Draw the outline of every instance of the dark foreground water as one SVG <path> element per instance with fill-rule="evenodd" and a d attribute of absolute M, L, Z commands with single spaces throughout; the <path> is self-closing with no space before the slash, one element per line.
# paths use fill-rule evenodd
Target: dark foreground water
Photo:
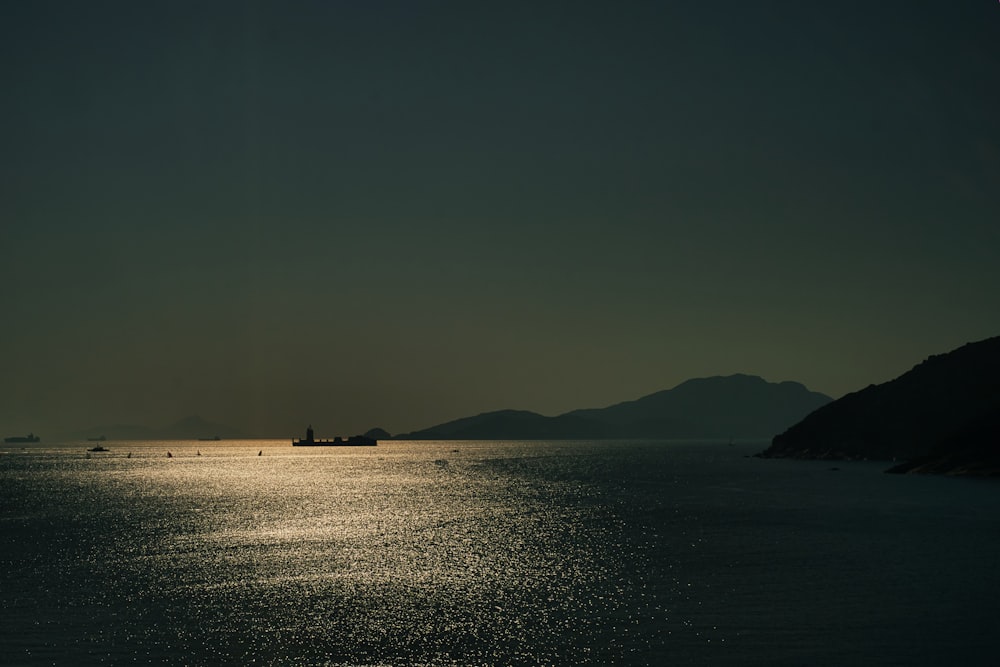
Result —
<path fill-rule="evenodd" d="M 883 475 L 880 466 L 748 459 L 761 445 L 652 442 L 506 442 L 383 443 L 378 448 L 292 449 L 285 441 L 236 443 L 105 443 L 113 451 L 85 457 L 85 445 L 6 447 L 0 450 L 0 663 L 7 665 L 167 664 L 352 665 L 995 665 L 1000 624 L 1000 484 L 966 479 Z"/>

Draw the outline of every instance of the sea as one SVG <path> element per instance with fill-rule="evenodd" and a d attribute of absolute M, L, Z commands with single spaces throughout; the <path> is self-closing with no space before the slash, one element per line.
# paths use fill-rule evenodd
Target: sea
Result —
<path fill-rule="evenodd" d="M 627 441 L 383 441 L 376 447 L 291 447 L 290 441 L 107 441 L 108 452 L 86 452 L 89 443 L 7 445 L 0 448 L 0 665 L 326 665 L 330 666 L 573 665 L 996 665 L 1000 627 L 1000 484 L 996 480 L 884 474 L 885 463 L 766 460 L 753 457 L 765 442 Z"/>

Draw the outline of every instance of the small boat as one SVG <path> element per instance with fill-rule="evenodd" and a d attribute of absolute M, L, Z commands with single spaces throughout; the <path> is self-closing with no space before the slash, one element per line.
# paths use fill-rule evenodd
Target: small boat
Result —
<path fill-rule="evenodd" d="M 102 446 L 98 445 L 88 449 L 87 451 L 90 452 L 106 452 L 110 451 L 110 450 Z"/>
<path fill-rule="evenodd" d="M 313 430 L 311 424 L 307 429 L 305 438 L 301 439 L 293 439 L 292 446 L 377 446 L 377 440 L 363 435 L 356 435 L 345 438 L 338 436 L 333 439 L 315 439 Z"/>
<path fill-rule="evenodd" d="M 33 434 L 34 433 L 30 433 L 25 436 L 15 436 L 5 437 L 4 440 L 5 443 L 36 443 L 40 442 L 40 437 Z"/>

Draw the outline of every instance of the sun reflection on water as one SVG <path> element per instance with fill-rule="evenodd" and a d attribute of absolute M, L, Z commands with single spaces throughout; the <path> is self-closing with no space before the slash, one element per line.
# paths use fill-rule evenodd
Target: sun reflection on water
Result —
<path fill-rule="evenodd" d="M 175 450 L 170 460 L 145 450 L 127 461 L 107 460 L 114 484 L 101 480 L 105 503 L 121 503 L 118 511 L 143 529 L 120 533 L 110 554 L 115 570 L 124 575 L 114 588 L 120 595 L 143 596 L 145 608 L 159 610 L 181 644 L 236 659 L 265 655 L 273 648 L 333 664 L 420 658 L 415 664 L 450 664 L 582 661 L 593 648 L 580 649 L 576 640 L 595 630 L 596 620 L 614 611 L 614 518 L 583 482 L 563 479 L 540 480 L 517 474 L 508 457 L 492 459 L 475 450 L 457 452 L 430 444 L 424 456 L 383 447 L 373 452 L 335 451 L 305 454 L 273 446 L 249 452 L 214 449 L 199 457 Z"/>
<path fill-rule="evenodd" d="M 372 449 L 293 450 L 288 442 L 214 445 L 175 443 L 114 444 L 87 459 L 82 447 L 0 452 L 0 654 L 24 665 L 72 664 L 461 665 L 858 664 L 873 656 L 896 655 L 900 664 L 941 664 L 960 653 L 962 664 L 989 664 L 991 613 L 1000 576 L 990 565 L 1000 551 L 1000 498 L 992 485 L 888 475 L 866 464 L 842 465 L 834 475 L 825 463 L 763 461 L 727 445 L 599 442 L 388 443 Z M 851 641 L 830 637 L 833 626 Z"/>

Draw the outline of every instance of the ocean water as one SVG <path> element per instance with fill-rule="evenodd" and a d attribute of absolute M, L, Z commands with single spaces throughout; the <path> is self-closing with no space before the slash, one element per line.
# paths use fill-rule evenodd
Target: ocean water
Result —
<path fill-rule="evenodd" d="M 104 443 L 112 451 L 85 456 L 85 444 L 6 446 L 0 449 L 0 665 L 891 665 L 994 665 L 1000 624 L 1000 483 L 982 480 L 884 475 L 880 464 L 780 461 L 751 458 L 764 443 L 621 442 L 384 442 L 376 448 L 292 448 L 287 441 Z"/>

